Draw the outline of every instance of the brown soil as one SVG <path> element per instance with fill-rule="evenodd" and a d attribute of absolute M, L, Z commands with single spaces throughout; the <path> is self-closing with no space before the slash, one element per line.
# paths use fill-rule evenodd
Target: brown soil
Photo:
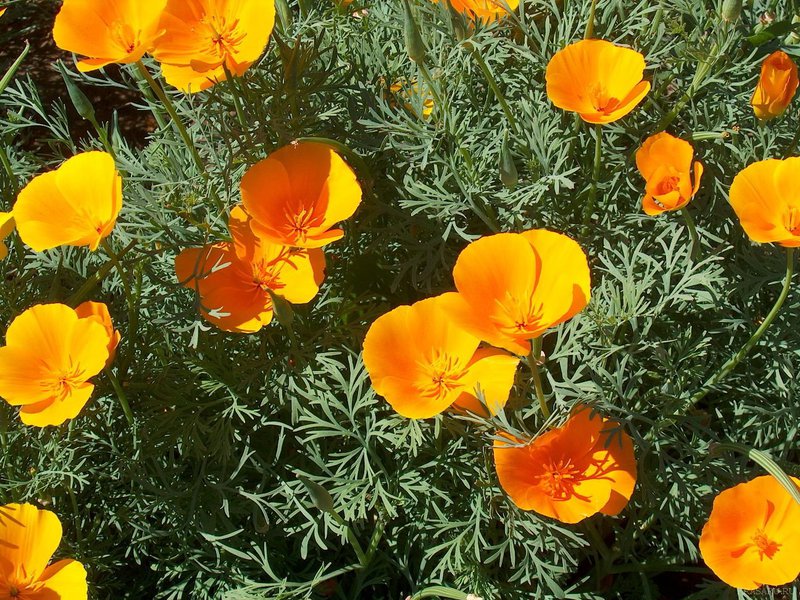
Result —
<path fill-rule="evenodd" d="M 61 3 L 56 0 L 27 0 L 12 4 L 0 21 L 0 77 L 23 51 L 26 42 L 30 42 L 31 50 L 17 73 L 17 78 L 31 76 L 46 107 L 60 97 L 69 111 L 72 137 L 76 140 L 86 136 L 94 128 L 77 114 L 69 99 L 64 82 L 55 64 L 61 58 L 69 71 L 76 72 L 71 53 L 60 50 L 55 44 L 52 37 L 52 25 Z M 92 86 L 85 83 L 79 86 L 94 105 L 97 118 L 101 124 L 113 121 L 114 110 L 118 113 L 119 132 L 133 147 L 141 147 L 146 144 L 147 136 L 157 127 L 151 113 L 138 110 L 132 103 L 142 101 L 139 93 L 132 90 Z M 109 66 L 105 70 L 110 78 L 120 81 L 119 67 Z M 36 145 L 34 140 L 25 140 L 26 144 Z"/>

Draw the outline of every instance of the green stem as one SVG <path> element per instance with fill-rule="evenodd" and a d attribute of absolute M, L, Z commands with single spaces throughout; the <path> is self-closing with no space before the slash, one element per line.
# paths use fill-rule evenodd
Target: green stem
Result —
<path fill-rule="evenodd" d="M 409 598 L 411 600 L 421 600 L 425 598 L 444 598 L 452 600 L 467 600 L 469 594 L 441 586 L 434 586 L 418 592 Z"/>
<path fill-rule="evenodd" d="M 788 158 L 792 156 L 797 146 L 800 141 L 800 120 L 799 120 L 797 129 L 791 142 L 789 146 L 784 154 L 784 158 Z"/>
<path fill-rule="evenodd" d="M 690 234 L 691 240 L 690 256 L 693 262 L 698 259 L 700 250 L 700 242 L 695 223 L 687 208 L 683 207 L 680 211 L 684 219 Z"/>
<path fill-rule="evenodd" d="M 595 20 L 596 6 L 597 0 L 592 0 L 590 8 L 590 11 L 585 32 L 584 39 L 591 39 L 594 34 L 594 26 Z"/>
<path fill-rule="evenodd" d="M 88 119 L 93 126 L 100 137 L 101 142 L 106 151 L 113 157 L 116 159 L 116 153 L 106 131 L 104 127 L 101 126 L 94 115 L 91 115 Z"/>
<path fill-rule="evenodd" d="M 483 73 L 490 87 L 498 101 L 513 131 L 517 133 L 517 123 L 510 108 L 491 71 L 479 51 L 470 44 L 465 47 L 467 47 L 472 55 L 475 59 Z"/>
<path fill-rule="evenodd" d="M 366 566 L 366 556 L 363 549 L 349 524 L 335 511 L 328 511 L 332 518 L 344 529 L 348 540 L 355 552 L 359 563 L 362 567 Z"/>
<path fill-rule="evenodd" d="M 600 175 L 602 155 L 602 126 L 598 124 L 595 127 L 595 150 L 593 171 L 592 182 L 587 203 L 584 209 L 583 220 L 583 235 L 588 235 L 589 224 L 595 208 L 598 184 Z"/>
<path fill-rule="evenodd" d="M 145 79 L 153 91 L 164 106 L 171 118 L 173 123 L 187 148 L 190 152 L 197 168 L 200 173 L 207 177 L 205 167 L 189 134 L 181 120 L 173 104 L 159 83 L 155 80 L 141 60 L 138 60 L 136 65 L 140 73 Z"/>
<path fill-rule="evenodd" d="M 86 296 L 100 283 L 123 257 L 137 244 L 136 239 L 127 245 L 115 258 L 111 258 L 86 281 L 65 303 L 71 306 L 75 306 L 81 303 Z"/>
<path fill-rule="evenodd" d="M 542 414 L 545 420 L 549 419 L 551 413 L 548 407 L 543 388 L 542 381 L 539 369 L 539 361 L 541 357 L 542 343 L 541 337 L 533 340 L 531 353 L 527 356 L 527 360 L 533 379 L 537 397 Z"/>
<path fill-rule="evenodd" d="M 0 145 L 0 159 L 6 172 L 11 187 L 12 197 L 16 197 L 19 189 L 18 178 L 14 172 L 8 156 L 4 145 Z"/>
<path fill-rule="evenodd" d="M 757 343 L 776 318 L 790 291 L 792 277 L 794 272 L 794 261 L 795 257 L 794 248 L 787 248 L 787 261 L 786 272 L 782 290 L 774 305 L 760 326 L 743 347 L 724 364 L 713 376 L 709 378 L 700 390 L 691 397 L 689 407 L 693 407 L 701 400 L 742 361 Z"/>
<path fill-rule="evenodd" d="M 134 418 L 133 413 L 128 402 L 127 397 L 119 381 L 112 371 L 110 367 L 106 367 L 105 370 L 106 375 L 111 383 L 117 395 L 126 418 L 130 426 L 134 427 Z"/>
<path fill-rule="evenodd" d="M 417 63 L 418 66 L 423 78 L 428 86 L 436 104 L 440 109 L 444 107 L 443 106 L 442 98 L 438 91 L 434 81 L 429 71 L 426 66 L 422 63 Z"/>

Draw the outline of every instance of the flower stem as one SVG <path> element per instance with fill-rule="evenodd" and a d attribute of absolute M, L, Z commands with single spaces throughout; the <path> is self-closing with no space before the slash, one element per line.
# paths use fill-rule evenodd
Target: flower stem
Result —
<path fill-rule="evenodd" d="M 591 39 L 594 34 L 594 26 L 595 20 L 596 6 L 597 0 L 592 0 L 590 8 L 589 18 L 588 19 L 585 32 L 584 39 Z"/>
<path fill-rule="evenodd" d="M 430 90 L 432 96 L 436 105 L 441 108 L 443 105 L 442 98 L 437 89 L 437 87 L 428 69 L 424 63 L 417 63 L 419 69 L 422 76 Z"/>
<path fill-rule="evenodd" d="M 126 418 L 131 428 L 135 425 L 133 413 L 127 399 L 127 397 L 119 381 L 112 371 L 110 367 L 106 367 L 105 372 L 116 393 Z"/>
<path fill-rule="evenodd" d="M 696 261 L 698 259 L 700 250 L 700 243 L 694 220 L 686 207 L 680 210 L 680 211 L 684 219 L 690 234 L 691 238 L 690 256 L 692 261 Z"/>
<path fill-rule="evenodd" d="M 592 182 L 587 203 L 584 209 L 583 220 L 583 235 L 588 235 L 589 224 L 595 208 L 598 183 L 600 175 L 602 155 L 602 126 L 598 124 L 595 127 L 595 150 L 593 171 Z"/>
<path fill-rule="evenodd" d="M 65 303 L 71 306 L 75 306 L 81 303 L 86 296 L 102 281 L 115 266 L 138 242 L 134 239 L 115 257 L 110 257 L 108 261 L 97 270 Z"/>
<path fill-rule="evenodd" d="M 478 64 L 484 75 L 492 91 L 500 104 L 503 111 L 510 125 L 513 132 L 517 133 L 517 123 L 510 108 L 491 71 L 480 53 L 481 52 L 469 43 L 466 46 Z"/>
<path fill-rule="evenodd" d="M 728 375 L 746 356 L 758 342 L 777 316 L 789 293 L 794 269 L 795 256 L 794 248 L 787 248 L 787 260 L 786 273 L 781 293 L 770 311 L 760 326 L 743 347 L 724 364 L 712 377 L 708 379 L 701 389 L 690 398 L 689 408 L 693 407 L 709 393 L 713 387 Z"/>
<path fill-rule="evenodd" d="M 549 419 L 551 413 L 547 404 L 543 389 L 542 381 L 539 369 L 539 362 L 541 357 L 542 341 L 541 337 L 533 340 L 531 353 L 526 358 L 531 372 L 537 397 L 544 420 Z"/>
<path fill-rule="evenodd" d="M 175 127 L 191 154 L 194 162 L 197 168 L 200 173 L 206 175 L 205 167 L 189 134 L 177 113 L 176 109 L 167 95 L 159 83 L 155 80 L 141 60 L 138 60 L 136 65 L 140 73 L 145 79 L 153 91 L 164 106 L 171 118 Z"/>

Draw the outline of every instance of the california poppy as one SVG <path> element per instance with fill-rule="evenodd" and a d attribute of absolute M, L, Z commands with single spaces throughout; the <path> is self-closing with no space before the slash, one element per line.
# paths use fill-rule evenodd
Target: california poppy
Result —
<path fill-rule="evenodd" d="M 785 53 L 781 51 L 775 51 L 766 58 L 763 63 L 759 80 L 751 101 L 751 105 L 757 118 L 764 120 L 772 119 L 783 114 L 792 100 L 798 87 L 798 69 L 793 60 Z"/>
<path fill-rule="evenodd" d="M 3 241 L 14 229 L 14 221 L 12 213 L 0 212 L 0 260 L 5 259 L 8 253 L 7 247 Z"/>
<path fill-rule="evenodd" d="M 88 57 L 77 62 L 78 69 L 85 72 L 100 68 L 112 63 L 134 63 L 140 60 L 151 48 L 159 32 L 159 20 L 168 0 L 63 0 L 63 4 L 55 20 L 53 35 L 55 42 L 61 49 Z"/>
<path fill-rule="evenodd" d="M 60 521 L 54 513 L 39 509 L 31 504 L 15 504 L 0 505 L 0 599 L 37 599 L 86 600 L 88 595 L 86 570 L 81 563 L 71 559 L 63 559 L 48 565 L 62 538 L 62 527 Z"/>
<path fill-rule="evenodd" d="M 115 358 L 117 347 L 121 339 L 121 335 L 119 331 L 115 330 L 113 324 L 107 305 L 99 302 L 87 301 L 76 307 L 75 311 L 79 318 L 89 318 L 93 319 L 104 326 L 109 337 L 108 349 L 109 355 L 106 365 L 110 364 Z"/>
<path fill-rule="evenodd" d="M 116 169 L 113 157 L 106 152 L 93 151 L 75 155 L 63 163 L 58 169 L 35 177 L 19 194 L 13 213 L 19 235 L 23 242 L 38 252 L 64 245 L 77 246 L 87 246 L 93 251 L 97 249 L 101 241 L 110 234 L 114 227 L 122 205 L 121 177 Z"/>
<path fill-rule="evenodd" d="M 352 216 L 361 202 L 362 191 L 354 172 L 334 150 L 325 144 L 310 142 L 297 142 L 285 146 L 250 168 L 241 181 L 241 191 L 244 207 L 252 217 L 252 227 L 257 234 L 280 244 L 302 248 L 318 248 L 342 238 L 344 234 L 341 229 L 331 229 L 335 224 Z"/>
<path fill-rule="evenodd" d="M 751 590 L 764 585 L 778 586 L 792 582 L 800 573 L 800 507 L 784 487 L 772 476 L 765 475 L 723 491 L 714 499 L 712 511 L 700 537 L 699 548 L 704 561 L 721 580 L 734 587 Z M 800 485 L 800 479 L 792 478 L 796 485 Z"/>
<path fill-rule="evenodd" d="M 295 249 L 261 238 L 252 231 L 250 218 L 240 206 L 232 209 L 229 225 L 233 241 L 184 250 L 176 259 L 175 267 L 178 279 L 184 286 L 198 291 L 201 312 L 207 320 L 223 330 L 241 333 L 254 333 L 272 321 L 274 308 L 271 293 L 295 304 L 307 303 L 315 297 L 324 278 L 325 258 L 321 249 Z"/>
<path fill-rule="evenodd" d="M 80 317 L 74 309 L 61 304 L 35 305 L 15 318 L 6 332 L 6 345 L 0 349 L 0 396 L 12 405 L 21 406 L 20 416 L 23 423 L 41 427 L 60 424 L 77 416 L 91 396 L 94 386 L 89 380 L 100 372 L 106 365 L 112 338 L 105 326 L 93 317 Z"/>
<path fill-rule="evenodd" d="M 578 244 L 565 235 L 545 230 L 531 230 L 523 233 L 503 233 L 481 238 L 469 244 L 458 257 L 453 272 L 458 294 L 449 295 L 444 299 L 452 319 L 485 342 L 521 355 L 527 355 L 531 349 L 530 340 L 539 337 L 547 330 L 573 317 L 585 307 L 590 297 L 590 277 L 587 258 Z"/>
<path fill-rule="evenodd" d="M 579 114 L 583 120 L 591 123 L 602 124 L 613 122 L 625 116 L 637 106 L 650 90 L 650 83 L 643 80 L 645 65 L 644 57 L 637 51 L 619 46 L 604 40 L 590 39 L 573 43 L 555 54 L 546 68 L 546 88 L 548 97 L 559 108 Z"/>
<path fill-rule="evenodd" d="M 644 211 L 649 215 L 657 215 L 667 211 L 679 210 L 687 205 L 699 188 L 703 167 L 699 161 L 692 162 L 694 151 L 690 143 L 675 137 L 664 131 L 649 137 L 636 154 L 636 165 L 646 181 L 646 191 L 643 201 Z"/>
<path fill-rule="evenodd" d="M 800 200 L 795 191 L 800 172 L 800 156 L 783 160 L 773 159 L 753 163 L 737 174 L 732 183 L 729 194 L 730 203 L 738 217 L 744 230 L 753 241 L 760 243 L 774 242 L 786 247 L 800 247 Z"/>
<path fill-rule="evenodd" d="M 417 419 L 429 418 L 442 412 L 455 403 L 455 407 L 481 413 L 486 412 L 477 399 L 476 388 L 480 387 L 490 412 L 496 413 L 506 404 L 518 363 L 517 358 L 493 349 L 479 349 L 480 339 L 459 327 L 449 317 L 441 296 L 421 301 L 409 306 L 400 306 L 378 318 L 369 328 L 363 344 L 363 360 L 375 391 L 386 399 L 396 412 L 405 417 Z"/>
<path fill-rule="evenodd" d="M 494 459 L 500 484 L 515 504 L 524 510 L 531 510 L 566 523 L 575 523 L 595 514 L 616 515 L 626 506 L 632 494 L 637 479 L 636 462 L 631 438 L 613 421 L 596 414 L 584 406 L 579 406 L 563 426 L 549 431 L 531 441 L 527 441 L 502 433 L 503 440 L 494 442 Z"/>
<path fill-rule="evenodd" d="M 519 5 L 519 0 L 447 0 L 455 10 L 469 16 L 481 20 L 488 21 L 495 20 L 517 9 Z"/>
<path fill-rule="evenodd" d="M 195 92 L 208 88 L 227 77 L 226 70 L 234 76 L 242 76 L 247 70 L 262 54 L 269 40 L 275 21 L 275 0 L 168 0 L 160 24 L 163 33 L 158 39 L 152 51 L 153 56 L 161 63 L 162 72 L 167 82 L 185 92 Z"/>

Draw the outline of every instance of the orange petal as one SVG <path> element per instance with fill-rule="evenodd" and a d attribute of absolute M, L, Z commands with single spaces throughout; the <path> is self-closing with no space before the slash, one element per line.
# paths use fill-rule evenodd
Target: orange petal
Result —
<path fill-rule="evenodd" d="M 70 559 L 65 559 L 50 565 L 44 572 L 39 580 L 43 586 L 39 593 L 38 600 L 52 600 L 59 598 L 66 600 L 84 600 L 88 597 L 87 574 L 85 569 L 81 563 Z"/>
<path fill-rule="evenodd" d="M 61 523 L 55 514 L 46 510 L 41 510 L 29 504 L 8 504 L 0 508 L 0 561 L 10 572 L 4 572 L 5 577 L 19 581 L 37 581 L 45 570 L 50 559 L 60 543 L 62 532 Z"/>
<path fill-rule="evenodd" d="M 38 252 L 64 245 L 87 246 L 94 251 L 102 240 L 113 228 L 121 207 L 121 179 L 115 168 L 113 157 L 104 152 L 88 152 L 74 156 L 65 162 L 55 171 L 36 177 L 19 194 L 13 212 L 21 240 Z"/>
<path fill-rule="evenodd" d="M 71 389 L 63 399 L 54 399 L 39 403 L 22 406 L 20 410 L 20 419 L 24 424 L 37 427 L 60 426 L 67 420 L 76 418 L 89 400 L 94 390 L 94 385 L 90 383 L 85 383 L 78 387 Z"/>
<path fill-rule="evenodd" d="M 488 414 L 494 415 L 500 412 L 507 403 L 519 363 L 519 358 L 493 348 L 484 348 L 476 351 L 469 367 L 469 376 L 466 391 L 459 396 L 452 406 L 462 410 L 467 410 L 479 415 L 486 416 L 488 407 Z M 480 402 L 475 391 L 478 387 L 482 392 L 486 406 Z"/>
<path fill-rule="evenodd" d="M 787 229 L 787 221 L 791 214 L 788 199 L 794 197 L 794 193 L 790 192 L 792 179 L 800 175 L 800 158 L 791 158 L 784 161 L 773 159 L 757 162 L 750 165 L 736 175 L 730 188 L 729 199 L 732 207 L 736 213 L 744 230 L 753 241 L 761 243 L 777 242 L 782 243 L 787 239 L 800 238 Z"/>
<path fill-rule="evenodd" d="M 114 360 L 116 349 L 121 339 L 121 333 L 115 330 L 113 324 L 107 305 L 103 303 L 88 301 L 76 307 L 75 311 L 79 318 L 89 318 L 94 320 L 104 327 L 109 338 L 109 342 L 107 346 L 109 356 L 107 360 L 108 365 Z"/>

